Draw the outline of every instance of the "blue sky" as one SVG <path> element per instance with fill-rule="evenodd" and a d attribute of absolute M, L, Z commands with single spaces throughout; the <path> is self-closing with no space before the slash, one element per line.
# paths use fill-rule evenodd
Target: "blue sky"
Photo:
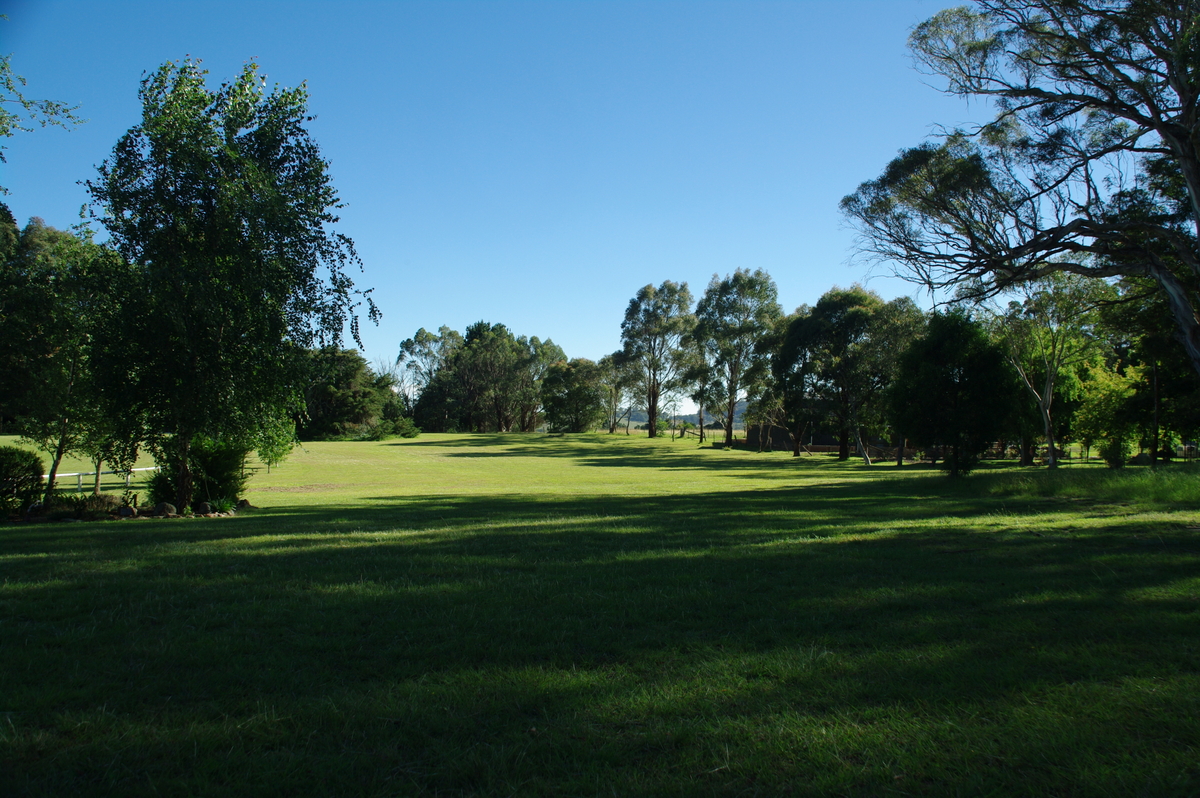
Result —
<path fill-rule="evenodd" d="M 0 180 L 11 192 L 5 199 L 20 223 L 35 215 L 60 228 L 74 224 L 87 196 L 82 186 L 125 130 L 139 121 L 138 86 L 141 76 L 169 59 L 201 58 L 215 86 L 255 57 L 271 84 L 308 84 L 314 133 L 345 205 L 339 229 L 354 239 L 365 266 L 356 283 L 371 288 L 385 316 L 378 327 L 363 325 L 368 360 L 394 359 L 400 342 L 421 327 L 462 329 L 476 320 L 505 323 L 514 333 L 554 339 L 571 356 L 597 358 L 619 347 L 619 326 L 629 300 L 644 284 L 686 280 L 698 297 L 713 274 L 762 267 L 775 278 L 785 310 L 816 301 L 830 286 L 864 282 L 886 298 L 916 294 L 913 287 L 853 262 L 853 236 L 836 209 L 839 199 L 876 175 L 900 148 L 918 144 L 937 128 L 983 119 L 988 109 L 943 95 L 913 68 L 905 43 L 910 28 L 953 2 L 894 0 L 763 2 L 256 2 L 0 0 L 0 47 L 28 82 L 26 95 L 75 103 L 88 122 L 72 131 L 42 130 L 10 137 Z"/>

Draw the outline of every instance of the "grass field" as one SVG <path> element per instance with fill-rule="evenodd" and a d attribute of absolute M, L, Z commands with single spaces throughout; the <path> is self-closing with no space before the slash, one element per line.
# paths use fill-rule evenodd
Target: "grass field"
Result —
<path fill-rule="evenodd" d="M 412 441 L 307 444 L 281 467 L 256 475 L 248 498 L 262 509 L 235 518 L 0 526 L 0 795 L 1200 795 L 1200 469 L 1085 469 L 1063 475 L 1001 467 L 955 482 L 928 470 L 712 449 L 622 436 L 423 436 Z"/>

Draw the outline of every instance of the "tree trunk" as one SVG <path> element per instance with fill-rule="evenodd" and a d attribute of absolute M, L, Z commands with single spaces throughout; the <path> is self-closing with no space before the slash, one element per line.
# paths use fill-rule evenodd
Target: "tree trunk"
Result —
<path fill-rule="evenodd" d="M 1153 402 L 1152 409 L 1152 436 L 1151 465 L 1152 469 L 1157 467 L 1159 460 L 1160 437 L 1159 410 L 1160 409 L 1159 400 L 1157 360 L 1152 363 L 1152 398 Z"/>
<path fill-rule="evenodd" d="M 736 407 L 736 394 L 731 394 L 728 398 L 728 402 L 726 414 L 726 446 L 731 448 L 733 444 L 733 437 L 734 419 Z"/>
<path fill-rule="evenodd" d="M 649 388 L 647 397 L 648 429 L 648 435 L 652 438 L 656 437 L 657 433 L 657 420 L 659 396 L 660 387 L 656 385 L 653 385 Z"/>
<path fill-rule="evenodd" d="M 873 464 L 870 458 L 867 449 L 862 440 L 861 433 L 861 428 L 857 426 L 854 428 L 857 445 L 865 462 L 869 466 Z"/>
<path fill-rule="evenodd" d="M 178 459 L 176 506 L 177 512 L 182 513 L 192 502 L 194 491 L 194 482 L 190 464 L 190 436 L 180 435 L 177 455 Z"/>
<path fill-rule="evenodd" d="M 1046 439 L 1048 447 L 1048 455 L 1047 460 L 1049 468 L 1053 469 L 1058 467 L 1055 441 L 1053 431 L 1053 425 L 1050 413 L 1049 408 L 1039 402 L 1039 409 L 1041 412 L 1044 428 L 1044 435 Z"/>
<path fill-rule="evenodd" d="M 703 444 L 705 440 L 704 415 L 704 408 L 703 401 L 698 403 L 698 419 L 699 439 L 699 443 Z"/>
<path fill-rule="evenodd" d="M 93 495 L 98 496 L 101 494 L 101 471 L 103 463 L 102 459 L 97 459 L 93 462 L 94 468 L 94 476 Z"/>
<path fill-rule="evenodd" d="M 904 451 L 906 440 L 902 434 L 898 433 L 896 434 L 897 448 L 897 452 L 896 467 L 903 467 L 904 455 Z"/>
<path fill-rule="evenodd" d="M 851 434 L 850 430 L 847 426 L 843 426 L 840 431 L 839 438 L 839 448 L 838 461 L 849 460 L 849 442 Z"/>

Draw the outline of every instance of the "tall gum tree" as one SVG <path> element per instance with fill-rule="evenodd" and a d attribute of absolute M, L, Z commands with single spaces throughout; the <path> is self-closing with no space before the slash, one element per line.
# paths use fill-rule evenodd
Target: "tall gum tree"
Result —
<path fill-rule="evenodd" d="M 339 345 L 345 324 L 359 345 L 357 310 L 365 300 L 372 321 L 379 315 L 367 293 L 356 290 L 347 270 L 360 265 L 351 240 L 332 230 L 340 203 L 326 163 L 304 125 L 310 121 L 306 88 L 267 88 L 256 63 L 248 63 L 235 79 L 211 91 L 198 61 L 164 64 L 141 82 L 142 121 L 123 135 L 93 181 L 87 181 L 94 213 L 110 234 L 111 243 L 132 265 L 131 278 L 113 288 L 119 310 L 97 349 L 105 358 L 102 389 L 125 407 L 120 423 L 178 473 L 177 501 L 182 510 L 193 496 L 190 442 L 199 434 L 235 442 L 275 457 L 283 439 L 295 434 L 289 419 L 303 408 L 301 352 L 315 345 Z"/>
<path fill-rule="evenodd" d="M 1056 273 L 1021 287 L 1022 299 L 1010 301 L 1008 308 L 996 316 L 996 327 L 1007 348 L 1009 360 L 1038 409 L 1048 450 L 1047 463 L 1051 469 L 1058 466 L 1053 415 L 1053 402 L 1058 389 L 1081 373 L 1088 361 L 1101 354 L 1101 340 L 1095 332 L 1101 303 L 1115 298 L 1115 292 L 1108 283 L 1065 273 Z"/>
<path fill-rule="evenodd" d="M 656 436 L 660 400 L 666 392 L 675 389 L 684 368 L 683 342 L 694 326 L 695 320 L 691 313 L 691 295 L 686 283 L 664 281 L 660 286 L 646 285 L 631 299 L 621 326 L 624 359 L 637 374 L 648 417 L 648 433 L 651 438 Z"/>
<path fill-rule="evenodd" d="M 747 388 L 764 380 L 769 372 L 769 358 L 759 345 L 782 315 L 773 279 L 763 270 L 737 269 L 733 274 L 721 279 L 714 275 L 696 308 L 695 339 L 706 352 L 716 379 L 709 395 L 715 397 L 713 405 L 719 409 L 723 417 L 726 445 L 732 445 L 734 418 L 738 401 L 748 396 Z"/>
<path fill-rule="evenodd" d="M 859 232 L 866 256 L 893 264 L 900 274 L 933 288 L 966 287 L 977 297 L 999 294 L 1019 282 L 1062 271 L 1093 277 L 1144 276 L 1154 280 L 1166 300 L 1193 367 L 1200 373 L 1200 4 L 1197 0 L 979 0 L 974 5 L 941 12 L 912 31 L 910 46 L 920 67 L 945 81 L 948 93 L 993 102 L 998 112 L 995 120 L 972 131 L 952 131 L 941 140 L 902 151 L 876 180 L 863 183 L 841 206 Z"/>

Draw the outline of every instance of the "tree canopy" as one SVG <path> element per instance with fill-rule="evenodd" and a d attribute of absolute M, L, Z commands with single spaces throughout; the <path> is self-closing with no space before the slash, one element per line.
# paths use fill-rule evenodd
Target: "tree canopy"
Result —
<path fill-rule="evenodd" d="M 895 266 L 901 274 L 935 289 L 956 286 L 977 297 L 1006 291 L 1014 284 L 1061 270 L 1091 277 L 1144 276 L 1154 280 L 1167 302 L 1193 366 L 1200 373 L 1200 114 L 1200 7 L 1195 0 L 979 0 L 974 7 L 945 10 L 914 29 L 909 43 L 920 66 L 945 81 L 950 94 L 993 101 L 998 112 L 995 120 L 973 131 L 952 130 L 944 139 L 902 151 L 876 180 L 863 183 L 841 206 L 860 232 L 863 252 Z"/>
<path fill-rule="evenodd" d="M 315 344 L 339 345 L 345 324 L 358 340 L 357 310 L 363 299 L 347 272 L 359 263 L 351 240 L 333 231 L 339 201 L 326 162 L 304 126 L 309 117 L 305 87 L 267 89 L 255 63 L 249 63 L 235 79 L 210 91 L 198 62 L 167 63 L 142 79 L 142 121 L 123 136 L 88 186 L 95 213 L 109 233 L 112 244 L 133 266 L 129 279 L 113 287 L 119 312 L 104 334 L 104 389 L 126 407 L 121 419 L 128 435 L 145 441 L 154 452 L 177 466 L 180 507 L 190 503 L 189 449 L 194 436 L 235 439 L 252 449 L 276 451 L 279 440 L 292 438 L 292 417 L 303 409 L 301 352 Z M 367 297 L 367 316 L 375 320 L 378 312 Z"/>

